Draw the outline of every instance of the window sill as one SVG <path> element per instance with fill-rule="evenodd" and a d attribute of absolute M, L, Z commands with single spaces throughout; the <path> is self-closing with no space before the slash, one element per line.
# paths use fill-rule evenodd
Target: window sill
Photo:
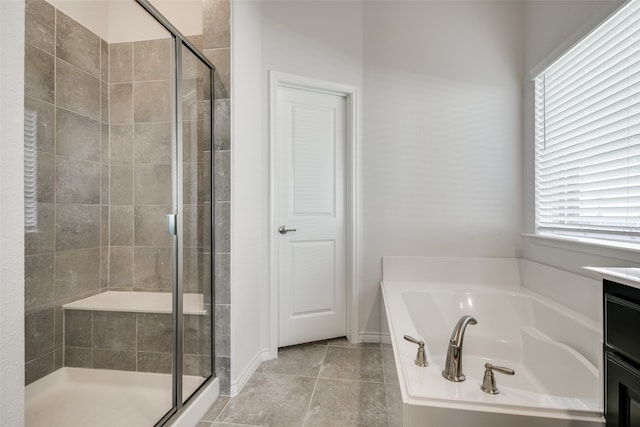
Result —
<path fill-rule="evenodd" d="M 636 264 L 638 263 L 638 256 L 640 253 L 640 243 L 632 243 L 590 238 L 574 236 L 562 236 L 551 234 L 537 234 L 523 233 L 522 236 L 531 239 L 535 244 L 595 255 L 627 261 Z"/>

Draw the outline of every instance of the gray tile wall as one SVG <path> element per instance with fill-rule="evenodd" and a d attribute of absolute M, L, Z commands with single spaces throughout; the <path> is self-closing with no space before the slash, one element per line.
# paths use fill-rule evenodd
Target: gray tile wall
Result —
<path fill-rule="evenodd" d="M 144 315 L 85 312 L 84 330 L 74 311 L 64 327 L 61 304 L 107 290 L 171 291 L 170 240 L 165 230 L 165 215 L 170 209 L 171 139 L 170 85 L 169 39 L 109 44 L 42 0 L 26 0 L 25 107 L 38 112 L 38 231 L 26 234 L 26 380 L 27 384 L 64 365 L 170 372 L 171 353 L 145 348 Z M 204 123 L 212 109 L 211 100 L 199 96 L 196 114 L 184 123 L 185 139 L 198 145 L 185 153 L 186 215 L 193 221 L 186 231 L 185 290 L 201 293 L 211 278 L 208 261 L 215 247 L 216 279 L 222 282 L 215 298 L 215 310 L 211 310 L 211 295 L 205 296 L 209 316 L 215 316 L 219 357 L 215 360 L 224 391 L 228 394 L 229 372 L 229 137 L 228 60 L 225 86 L 219 82 L 215 92 L 222 97 L 213 104 L 216 123 L 214 142 Z M 191 316 L 185 321 L 190 351 L 185 357 L 186 373 L 206 375 L 211 368 L 207 362 L 211 344 L 204 327 L 208 316 Z M 216 243 L 213 248 L 201 238 L 211 231 L 206 220 L 212 208 L 209 167 L 213 147 L 217 169 L 214 210 L 226 216 L 216 223 Z M 204 95 L 208 81 L 198 74 L 197 66 L 185 56 L 185 87 Z M 134 316 L 134 328 L 143 338 L 119 337 L 111 339 L 100 334 L 111 319 L 127 330 Z M 202 49 L 204 36 L 191 40 Z M 228 3 L 222 10 L 228 18 Z"/>
<path fill-rule="evenodd" d="M 230 288 L 230 218 L 231 196 L 230 187 L 231 151 L 230 128 L 230 54 L 231 50 L 230 21 L 230 0 L 204 0 L 203 29 L 203 53 L 216 66 L 213 109 L 214 123 L 213 140 L 214 180 L 215 186 L 214 191 L 215 281 L 214 313 L 215 317 L 215 369 L 220 382 L 221 394 L 228 395 L 230 390 L 230 315 L 231 311 Z"/>
<path fill-rule="evenodd" d="M 108 289 L 115 290 L 171 292 L 171 242 L 166 230 L 165 215 L 171 212 L 171 113 L 170 109 L 171 85 L 171 39 L 165 39 L 109 44 L 110 74 L 109 88 L 110 100 L 109 194 L 109 268 Z"/>
<path fill-rule="evenodd" d="M 102 154 L 107 144 L 108 124 L 105 120 L 107 100 L 102 89 L 106 84 L 105 68 L 109 58 L 103 40 L 42 0 L 26 0 L 25 50 L 25 109 L 37 112 L 37 180 L 38 224 L 36 230 L 25 232 L 25 321 L 26 329 L 25 356 L 27 384 L 61 367 L 63 363 L 63 333 L 62 304 L 100 292 L 106 273 L 103 269 L 102 248 L 105 244 L 103 228 L 105 210 L 101 207 L 108 202 L 103 182 L 108 179 L 105 167 L 107 159 Z"/>
<path fill-rule="evenodd" d="M 113 369 L 131 371 L 162 373 L 171 373 L 173 360 L 173 323 L 171 314 L 113 312 L 79 310 L 65 310 L 65 366 L 101 369 Z M 184 328 L 185 344 L 185 362 L 184 371 L 185 375 L 200 375 L 205 376 L 209 374 L 206 362 L 210 353 L 204 331 L 206 316 L 196 315 L 186 315 Z M 46 316 L 41 321 L 47 321 Z"/>

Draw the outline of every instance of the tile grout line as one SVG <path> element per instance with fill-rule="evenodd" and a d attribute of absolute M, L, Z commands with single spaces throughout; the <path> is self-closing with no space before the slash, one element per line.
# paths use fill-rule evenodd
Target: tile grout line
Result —
<path fill-rule="evenodd" d="M 384 415 L 379 420 L 383 426 L 391 426 L 391 422 L 389 410 L 389 396 L 386 389 L 386 385 L 390 375 L 384 368 L 382 353 L 385 353 L 384 349 L 377 346 L 369 349 L 379 354 L 381 366 L 382 382 L 378 381 L 364 381 L 361 379 L 325 378 L 328 380 L 346 383 L 357 383 L 361 387 L 366 387 L 368 383 L 372 385 L 377 384 L 374 388 L 383 387 L 380 397 L 380 402 L 384 407 Z M 309 421 L 311 416 L 311 410 L 314 406 L 315 396 L 320 378 L 325 379 L 322 373 L 327 358 L 329 347 L 333 347 L 337 348 L 341 347 L 348 351 L 353 350 L 365 350 L 365 349 L 352 346 L 335 346 L 326 344 L 322 345 L 315 344 L 314 347 L 324 347 L 323 354 L 319 361 L 319 366 L 310 397 L 303 420 L 301 422 L 300 427 L 310 426 L 313 421 Z M 271 372 L 265 372 L 262 374 L 277 376 L 312 379 L 313 376 Z M 221 416 L 229 406 L 231 399 L 225 403 L 220 411 L 212 421 L 207 421 L 215 423 L 211 427 L 217 423 L 225 422 Z M 230 423 L 230 425 L 247 426 L 255 427 L 257 425 Z"/>
<path fill-rule="evenodd" d="M 245 424 L 233 423 L 226 422 L 225 425 L 229 425 L 241 427 L 264 427 L 262 426 L 253 425 L 249 424 Z M 203 422 L 211 423 L 211 427 L 215 427 L 216 423 L 215 421 L 213 422 L 205 421 Z"/>
<path fill-rule="evenodd" d="M 386 421 L 387 427 L 390 427 L 391 423 L 390 422 L 389 405 L 389 401 L 387 391 L 387 370 L 385 367 L 385 350 L 380 346 L 379 348 L 381 365 L 383 376 L 383 382 L 384 404 L 386 417 Z"/>
<path fill-rule="evenodd" d="M 306 425 L 309 413 L 313 400 L 316 391 L 320 376 L 320 373 L 324 364 L 325 360 L 328 350 L 329 346 L 327 345 L 325 348 L 324 354 L 322 358 L 318 372 L 316 376 L 316 379 L 312 393 L 310 397 L 309 403 L 305 412 L 304 418 L 303 420 L 302 427 Z"/>
<path fill-rule="evenodd" d="M 345 378 L 326 377 L 322 377 L 322 379 L 344 382 L 356 382 L 368 384 L 385 384 L 384 382 L 380 381 L 375 381 L 359 379 Z"/>
<path fill-rule="evenodd" d="M 381 362 L 383 377 L 383 383 L 386 384 L 387 382 L 387 373 L 385 367 L 385 359 L 384 350 L 381 348 L 380 350 Z"/>
<path fill-rule="evenodd" d="M 385 405 L 386 412 L 387 418 L 387 426 L 391 427 L 390 399 L 388 392 L 388 387 L 394 383 L 387 382 L 388 378 L 387 369 L 385 366 L 385 356 L 384 354 L 385 350 L 381 348 L 381 354 L 383 374 L 384 383 Z M 391 356 L 393 363 L 391 369 L 395 369 L 395 357 L 393 353 L 393 349 L 391 349 Z"/>
<path fill-rule="evenodd" d="M 233 398 L 231 397 L 229 397 L 229 398 L 225 404 L 212 422 L 212 424 L 218 421 L 218 419 L 230 403 Z M 224 422 L 222 421 L 221 421 L 219 422 Z"/>
<path fill-rule="evenodd" d="M 288 377 L 303 378 L 307 378 L 312 379 L 317 378 L 317 375 L 313 376 L 309 375 L 302 375 L 285 373 L 275 372 L 258 372 L 256 371 L 255 373 L 264 375 L 277 376 Z"/>
<path fill-rule="evenodd" d="M 389 403 L 389 399 L 387 391 L 387 369 L 385 369 L 385 361 L 384 357 L 383 350 L 381 350 L 381 359 L 383 375 L 383 387 L 384 397 L 385 409 L 387 421 L 387 427 L 390 427 L 391 423 L 390 422 Z"/>
<path fill-rule="evenodd" d="M 384 396 L 385 410 L 387 421 L 387 427 L 390 427 L 389 406 L 389 401 L 387 391 L 387 370 L 385 367 L 385 358 L 384 351 L 381 347 L 380 352 L 382 369 L 383 377 L 383 388 Z"/>

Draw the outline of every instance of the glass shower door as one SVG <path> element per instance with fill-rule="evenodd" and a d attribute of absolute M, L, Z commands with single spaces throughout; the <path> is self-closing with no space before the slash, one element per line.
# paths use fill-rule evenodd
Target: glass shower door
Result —
<path fill-rule="evenodd" d="M 187 400 L 197 388 L 212 375 L 212 272 L 213 268 L 212 249 L 212 203 L 211 98 L 211 69 L 198 58 L 184 43 L 179 49 L 180 93 L 182 148 L 182 186 L 183 236 L 182 243 L 183 311 L 183 336 L 184 356 L 182 363 L 183 402 Z M 194 303 L 202 309 L 193 311 Z"/>
<path fill-rule="evenodd" d="M 174 384 L 175 322 L 172 304 L 176 269 L 173 262 L 172 237 L 167 233 L 166 214 L 175 213 L 174 198 L 178 190 L 173 168 L 177 137 L 176 72 L 175 35 L 133 0 L 96 2 L 27 0 L 25 4 L 25 104 L 28 133 L 27 149 L 31 167 L 28 220 L 26 230 L 25 335 L 26 425 L 67 426 L 71 420 L 86 426 L 120 425 L 151 426 L 176 407 Z"/>
<path fill-rule="evenodd" d="M 135 334 L 135 379 L 144 376 L 154 383 L 146 383 L 146 390 L 132 405 L 148 413 L 149 421 L 143 425 L 151 425 L 173 410 L 175 397 L 173 374 L 176 333 L 172 301 L 175 297 L 174 275 L 176 270 L 172 246 L 174 237 L 167 232 L 166 216 L 175 212 L 174 200 L 177 189 L 173 171 L 175 143 L 176 112 L 175 101 L 175 37 L 134 1 L 128 2 L 111 2 L 110 25 L 119 29 L 117 37 L 110 44 L 109 65 L 110 143 L 109 147 L 110 169 L 110 217 L 109 266 L 110 290 L 132 290 L 145 307 L 137 307 L 129 316 L 135 317 L 135 323 L 131 329 Z M 131 424 L 125 415 L 123 422 Z M 164 301 L 153 305 L 153 300 Z"/>
<path fill-rule="evenodd" d="M 182 408 L 183 404 L 213 375 L 212 310 L 212 258 L 211 65 L 147 0 L 109 0 L 100 2 L 27 0 L 25 6 L 25 151 L 27 175 L 25 179 L 25 334 L 26 426 L 67 426 L 71 418 L 80 425 L 103 426 L 161 426 Z"/>

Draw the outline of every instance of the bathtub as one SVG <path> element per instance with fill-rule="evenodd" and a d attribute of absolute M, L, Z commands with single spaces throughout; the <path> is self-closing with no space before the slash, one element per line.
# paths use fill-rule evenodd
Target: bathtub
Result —
<path fill-rule="evenodd" d="M 602 333 L 596 322 L 520 286 L 518 263 L 515 259 L 426 258 L 384 257 L 382 293 L 402 396 L 404 426 L 456 426 L 581 427 L 603 426 L 602 383 L 600 374 Z M 468 326 L 464 337 L 462 363 L 466 381 L 458 383 L 448 381 L 441 376 L 452 330 L 459 318 L 466 314 L 474 316 L 478 324 Z M 499 394 L 491 395 L 481 391 L 485 362 L 515 370 L 514 377 L 495 372 Z M 403 339 L 404 334 L 425 341 L 428 367 L 419 367 L 414 362 L 418 346 Z"/>

